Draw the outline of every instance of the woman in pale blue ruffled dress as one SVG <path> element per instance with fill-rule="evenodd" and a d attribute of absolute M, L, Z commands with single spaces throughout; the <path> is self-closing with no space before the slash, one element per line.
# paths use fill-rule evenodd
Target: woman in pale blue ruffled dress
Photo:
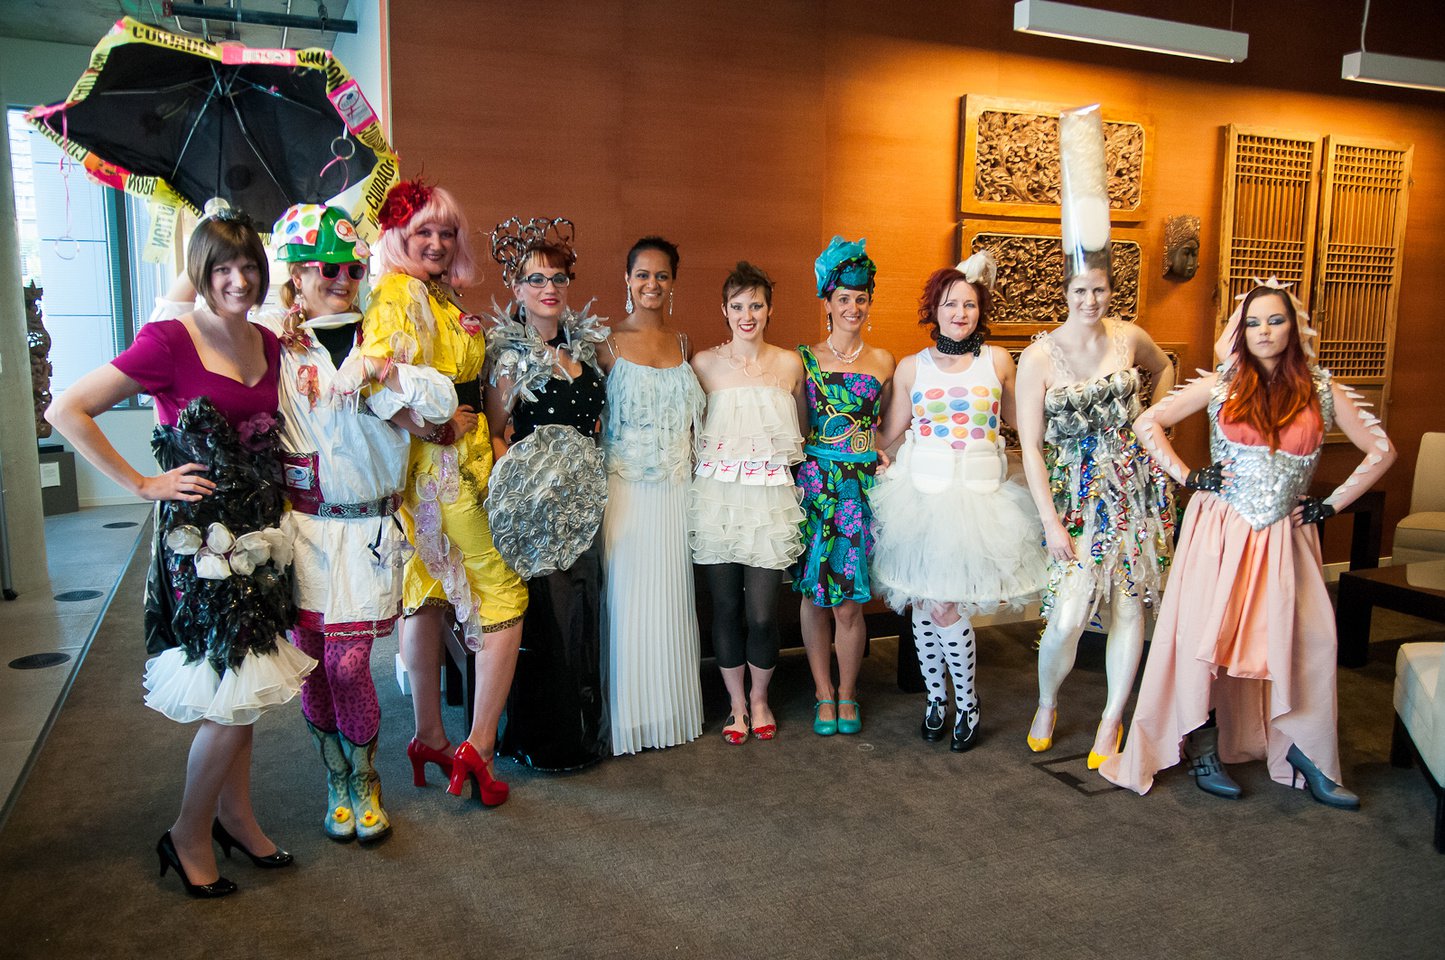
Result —
<path fill-rule="evenodd" d="M 603 446 L 608 474 L 608 501 L 602 525 L 606 584 L 604 668 L 614 756 L 695 740 L 702 728 L 698 633 L 692 564 L 688 543 L 687 501 L 694 432 L 706 400 L 689 363 L 686 336 L 668 326 L 677 261 L 677 247 L 660 237 L 646 237 L 634 245 L 627 258 L 628 316 L 617 324 L 598 356 L 608 374 Z"/>

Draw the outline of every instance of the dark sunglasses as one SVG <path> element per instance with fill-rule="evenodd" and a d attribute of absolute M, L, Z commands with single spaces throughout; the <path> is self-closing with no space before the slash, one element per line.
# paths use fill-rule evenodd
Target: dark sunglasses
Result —
<path fill-rule="evenodd" d="M 350 279 L 359 281 L 365 277 L 367 272 L 367 266 L 360 262 L 354 262 L 347 264 L 343 264 L 314 261 L 301 263 L 301 266 L 316 267 L 324 279 L 336 279 L 344 266 Z"/>

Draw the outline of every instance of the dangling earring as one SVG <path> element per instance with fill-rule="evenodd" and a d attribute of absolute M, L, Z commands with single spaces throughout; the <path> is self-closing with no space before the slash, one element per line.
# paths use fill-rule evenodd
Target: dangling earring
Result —
<path fill-rule="evenodd" d="M 668 308 L 668 312 L 669 316 L 672 316 L 674 311 L 673 293 L 669 292 Z"/>
<path fill-rule="evenodd" d="M 627 289 L 626 301 L 625 308 L 626 312 L 630 314 L 634 311 L 634 305 L 629 285 Z"/>
<path fill-rule="evenodd" d="M 866 324 L 866 330 L 871 333 L 872 328 L 871 317 Z"/>
<path fill-rule="evenodd" d="M 830 335 L 833 330 L 833 319 L 830 314 L 826 314 L 826 322 L 827 330 Z"/>

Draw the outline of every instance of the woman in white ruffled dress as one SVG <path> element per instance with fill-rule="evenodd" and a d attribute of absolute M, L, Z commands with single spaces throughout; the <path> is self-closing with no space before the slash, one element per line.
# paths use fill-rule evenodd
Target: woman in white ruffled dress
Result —
<path fill-rule="evenodd" d="M 804 456 L 795 396 L 805 372 L 799 354 L 765 342 L 765 330 L 772 311 L 772 281 L 762 270 L 741 261 L 724 283 L 722 308 L 732 339 L 695 357 L 692 365 L 707 396 L 707 415 L 697 442 L 698 462 L 689 494 L 689 535 L 694 563 L 706 566 L 713 615 L 713 647 L 731 702 L 722 737 L 730 744 L 742 745 L 749 737 L 771 741 L 778 729 L 766 696 L 780 645 L 775 618 L 776 596 L 785 572 L 802 551 L 801 528 L 803 513 L 789 467 Z"/>
<path fill-rule="evenodd" d="M 87 374 L 54 401 L 46 416 L 88 460 L 125 488 L 160 505 L 156 521 L 163 536 L 147 598 L 148 631 L 154 640 L 145 678 L 147 705 L 179 723 L 200 722 L 189 753 L 180 815 L 155 846 L 162 873 L 174 867 L 191 896 L 213 898 L 236 892 L 236 885 L 218 874 L 213 837 L 227 850 L 239 845 L 259 867 L 285 867 L 293 860 L 263 833 L 251 804 L 250 777 L 254 722 L 268 709 L 294 698 L 316 663 L 280 636 L 292 619 L 289 542 L 279 531 L 283 500 L 278 421 L 279 342 L 273 334 L 247 320 L 248 311 L 266 296 L 268 257 L 251 225 L 223 211 L 201 221 L 186 248 L 190 288 L 202 291 L 204 306 L 146 324 L 130 347 L 109 364 Z M 104 436 L 94 418 L 122 401 L 144 392 L 154 397 L 159 421 L 153 445 L 164 473 L 145 477 L 128 464 Z"/>
<path fill-rule="evenodd" d="M 700 734 L 703 716 L 699 672 L 699 640 L 692 567 L 687 535 L 687 480 L 691 473 L 693 433 L 700 425 L 706 399 L 689 363 L 687 337 L 667 324 L 678 261 L 677 247 L 661 237 L 639 239 L 627 256 L 628 315 L 614 329 L 598 358 L 608 375 L 602 439 L 608 474 L 608 498 L 602 526 L 606 580 L 604 661 L 613 755 L 620 755 L 692 741 Z"/>
<path fill-rule="evenodd" d="M 999 438 L 1000 421 L 1014 419 L 1014 364 L 1007 351 L 985 344 L 992 260 L 982 253 L 956 268 L 941 269 L 928 278 L 921 301 L 920 324 L 930 327 L 934 345 L 898 363 L 892 398 L 879 434 L 880 447 L 890 448 L 906 430 L 907 437 L 895 460 L 870 494 L 876 543 L 872 567 L 876 587 L 896 612 L 911 605 L 915 645 L 929 696 L 920 732 L 926 741 L 941 741 L 946 729 L 947 677 L 953 682 L 955 713 L 951 749 L 961 753 L 976 745 L 981 707 L 974 687 L 978 650 L 970 616 L 1028 602 L 1048 581 L 1040 521 L 1026 488 L 1006 479 L 1006 463 Z"/>

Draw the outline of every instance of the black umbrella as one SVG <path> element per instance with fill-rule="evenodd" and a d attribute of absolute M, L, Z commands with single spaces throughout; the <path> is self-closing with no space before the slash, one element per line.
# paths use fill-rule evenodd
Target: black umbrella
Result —
<path fill-rule="evenodd" d="M 294 203 L 323 203 L 346 191 L 362 234 L 375 238 L 375 214 L 397 174 L 397 161 L 358 85 L 326 49 L 263 50 L 170 34 L 126 17 L 95 49 L 89 67 L 65 103 L 32 109 L 29 119 L 103 183 L 173 204 L 176 197 L 198 212 L 211 197 L 222 197 L 266 228 Z"/>

